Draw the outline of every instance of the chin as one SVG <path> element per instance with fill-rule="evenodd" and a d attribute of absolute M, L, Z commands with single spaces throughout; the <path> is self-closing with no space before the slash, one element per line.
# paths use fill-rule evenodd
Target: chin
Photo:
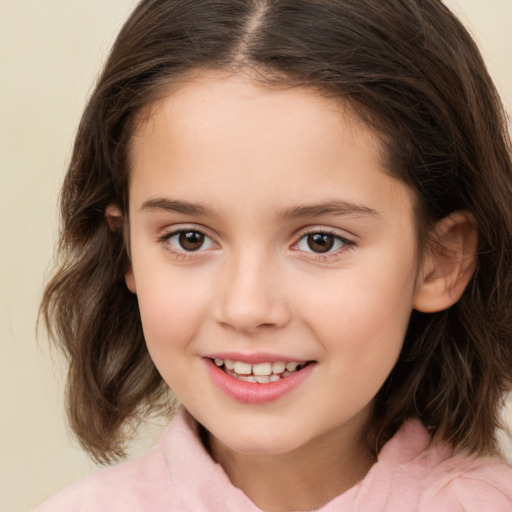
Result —
<path fill-rule="evenodd" d="M 270 438 L 267 436 L 249 436 L 237 439 L 231 438 L 225 442 L 221 441 L 227 448 L 240 454 L 252 456 L 263 456 L 282 455 L 293 451 L 299 447 L 302 444 L 298 442 L 294 442 L 289 437 L 281 438 Z"/>
<path fill-rule="evenodd" d="M 309 440 L 304 435 L 298 436 L 294 435 L 290 428 L 266 428 L 260 425 L 256 425 L 250 429 L 241 427 L 221 430 L 213 429 L 210 433 L 223 445 L 230 450 L 239 454 L 259 456 L 282 455 L 293 451 L 307 444 Z"/>

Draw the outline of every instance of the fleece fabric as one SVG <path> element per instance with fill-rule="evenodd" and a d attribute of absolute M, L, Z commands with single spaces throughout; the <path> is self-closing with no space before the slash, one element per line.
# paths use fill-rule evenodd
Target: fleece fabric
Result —
<path fill-rule="evenodd" d="M 214 462 L 199 440 L 196 422 L 183 408 L 169 426 L 153 449 L 141 457 L 97 472 L 64 489 L 36 508 L 36 512 L 244 512 L 262 512 L 240 489 L 233 486 L 220 465 Z M 499 459 L 478 458 L 454 454 L 450 446 L 445 444 L 432 444 L 429 434 L 419 421 L 410 419 L 382 449 L 377 461 L 360 483 L 322 506 L 317 512 L 512 512 L 512 468 Z"/>

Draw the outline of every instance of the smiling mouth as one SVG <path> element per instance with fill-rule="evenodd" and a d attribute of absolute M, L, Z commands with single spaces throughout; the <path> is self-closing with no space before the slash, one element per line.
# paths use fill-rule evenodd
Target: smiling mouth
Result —
<path fill-rule="evenodd" d="M 266 384 L 279 381 L 288 377 L 298 372 L 312 362 L 286 362 L 282 361 L 278 362 L 265 362 L 254 364 L 226 359 L 216 358 L 212 360 L 214 364 L 230 376 L 239 380 L 253 383 Z"/>

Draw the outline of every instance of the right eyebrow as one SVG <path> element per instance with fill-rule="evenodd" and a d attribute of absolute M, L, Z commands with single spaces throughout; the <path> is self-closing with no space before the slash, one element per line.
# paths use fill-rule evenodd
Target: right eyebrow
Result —
<path fill-rule="evenodd" d="M 141 211 L 154 211 L 173 212 L 188 215 L 213 216 L 213 212 L 208 208 L 198 203 L 192 203 L 185 201 L 166 198 L 156 198 L 145 201 L 140 208 Z"/>

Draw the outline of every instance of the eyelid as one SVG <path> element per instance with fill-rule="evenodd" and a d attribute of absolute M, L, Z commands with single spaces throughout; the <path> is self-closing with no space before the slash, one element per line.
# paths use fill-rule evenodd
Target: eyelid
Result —
<path fill-rule="evenodd" d="M 296 231 L 295 238 L 299 239 L 307 235 L 319 233 L 332 235 L 339 238 L 351 243 L 356 243 L 357 236 L 354 234 L 344 229 L 323 225 L 311 225 L 302 228 Z"/>
<path fill-rule="evenodd" d="M 209 230 L 196 224 L 177 224 L 179 225 L 166 226 L 157 236 L 157 240 L 167 252 L 175 256 L 179 257 L 180 260 L 187 260 L 205 257 L 211 248 L 199 249 L 196 251 L 191 251 L 181 250 L 173 246 L 170 241 L 173 237 L 181 233 L 189 231 L 200 233 L 210 240 L 214 248 L 220 247 L 214 236 L 209 233 Z"/>
<path fill-rule="evenodd" d="M 177 222 L 172 224 L 168 224 L 158 230 L 157 239 L 168 237 L 173 234 L 184 231 L 196 231 L 205 235 L 212 239 L 216 238 L 215 232 L 214 234 L 211 229 L 201 224 L 192 222 Z"/>
<path fill-rule="evenodd" d="M 352 249 L 356 244 L 355 240 L 356 236 L 352 234 L 348 235 L 346 231 L 326 226 L 310 226 L 303 228 L 296 234 L 295 241 L 290 248 L 295 251 L 300 252 L 310 259 L 325 262 L 339 257 L 348 250 Z M 298 248 L 299 243 L 306 237 L 314 234 L 322 234 L 331 235 L 342 242 L 342 246 L 338 249 L 332 252 L 320 253 L 316 253 L 313 251 L 304 251 Z"/>

